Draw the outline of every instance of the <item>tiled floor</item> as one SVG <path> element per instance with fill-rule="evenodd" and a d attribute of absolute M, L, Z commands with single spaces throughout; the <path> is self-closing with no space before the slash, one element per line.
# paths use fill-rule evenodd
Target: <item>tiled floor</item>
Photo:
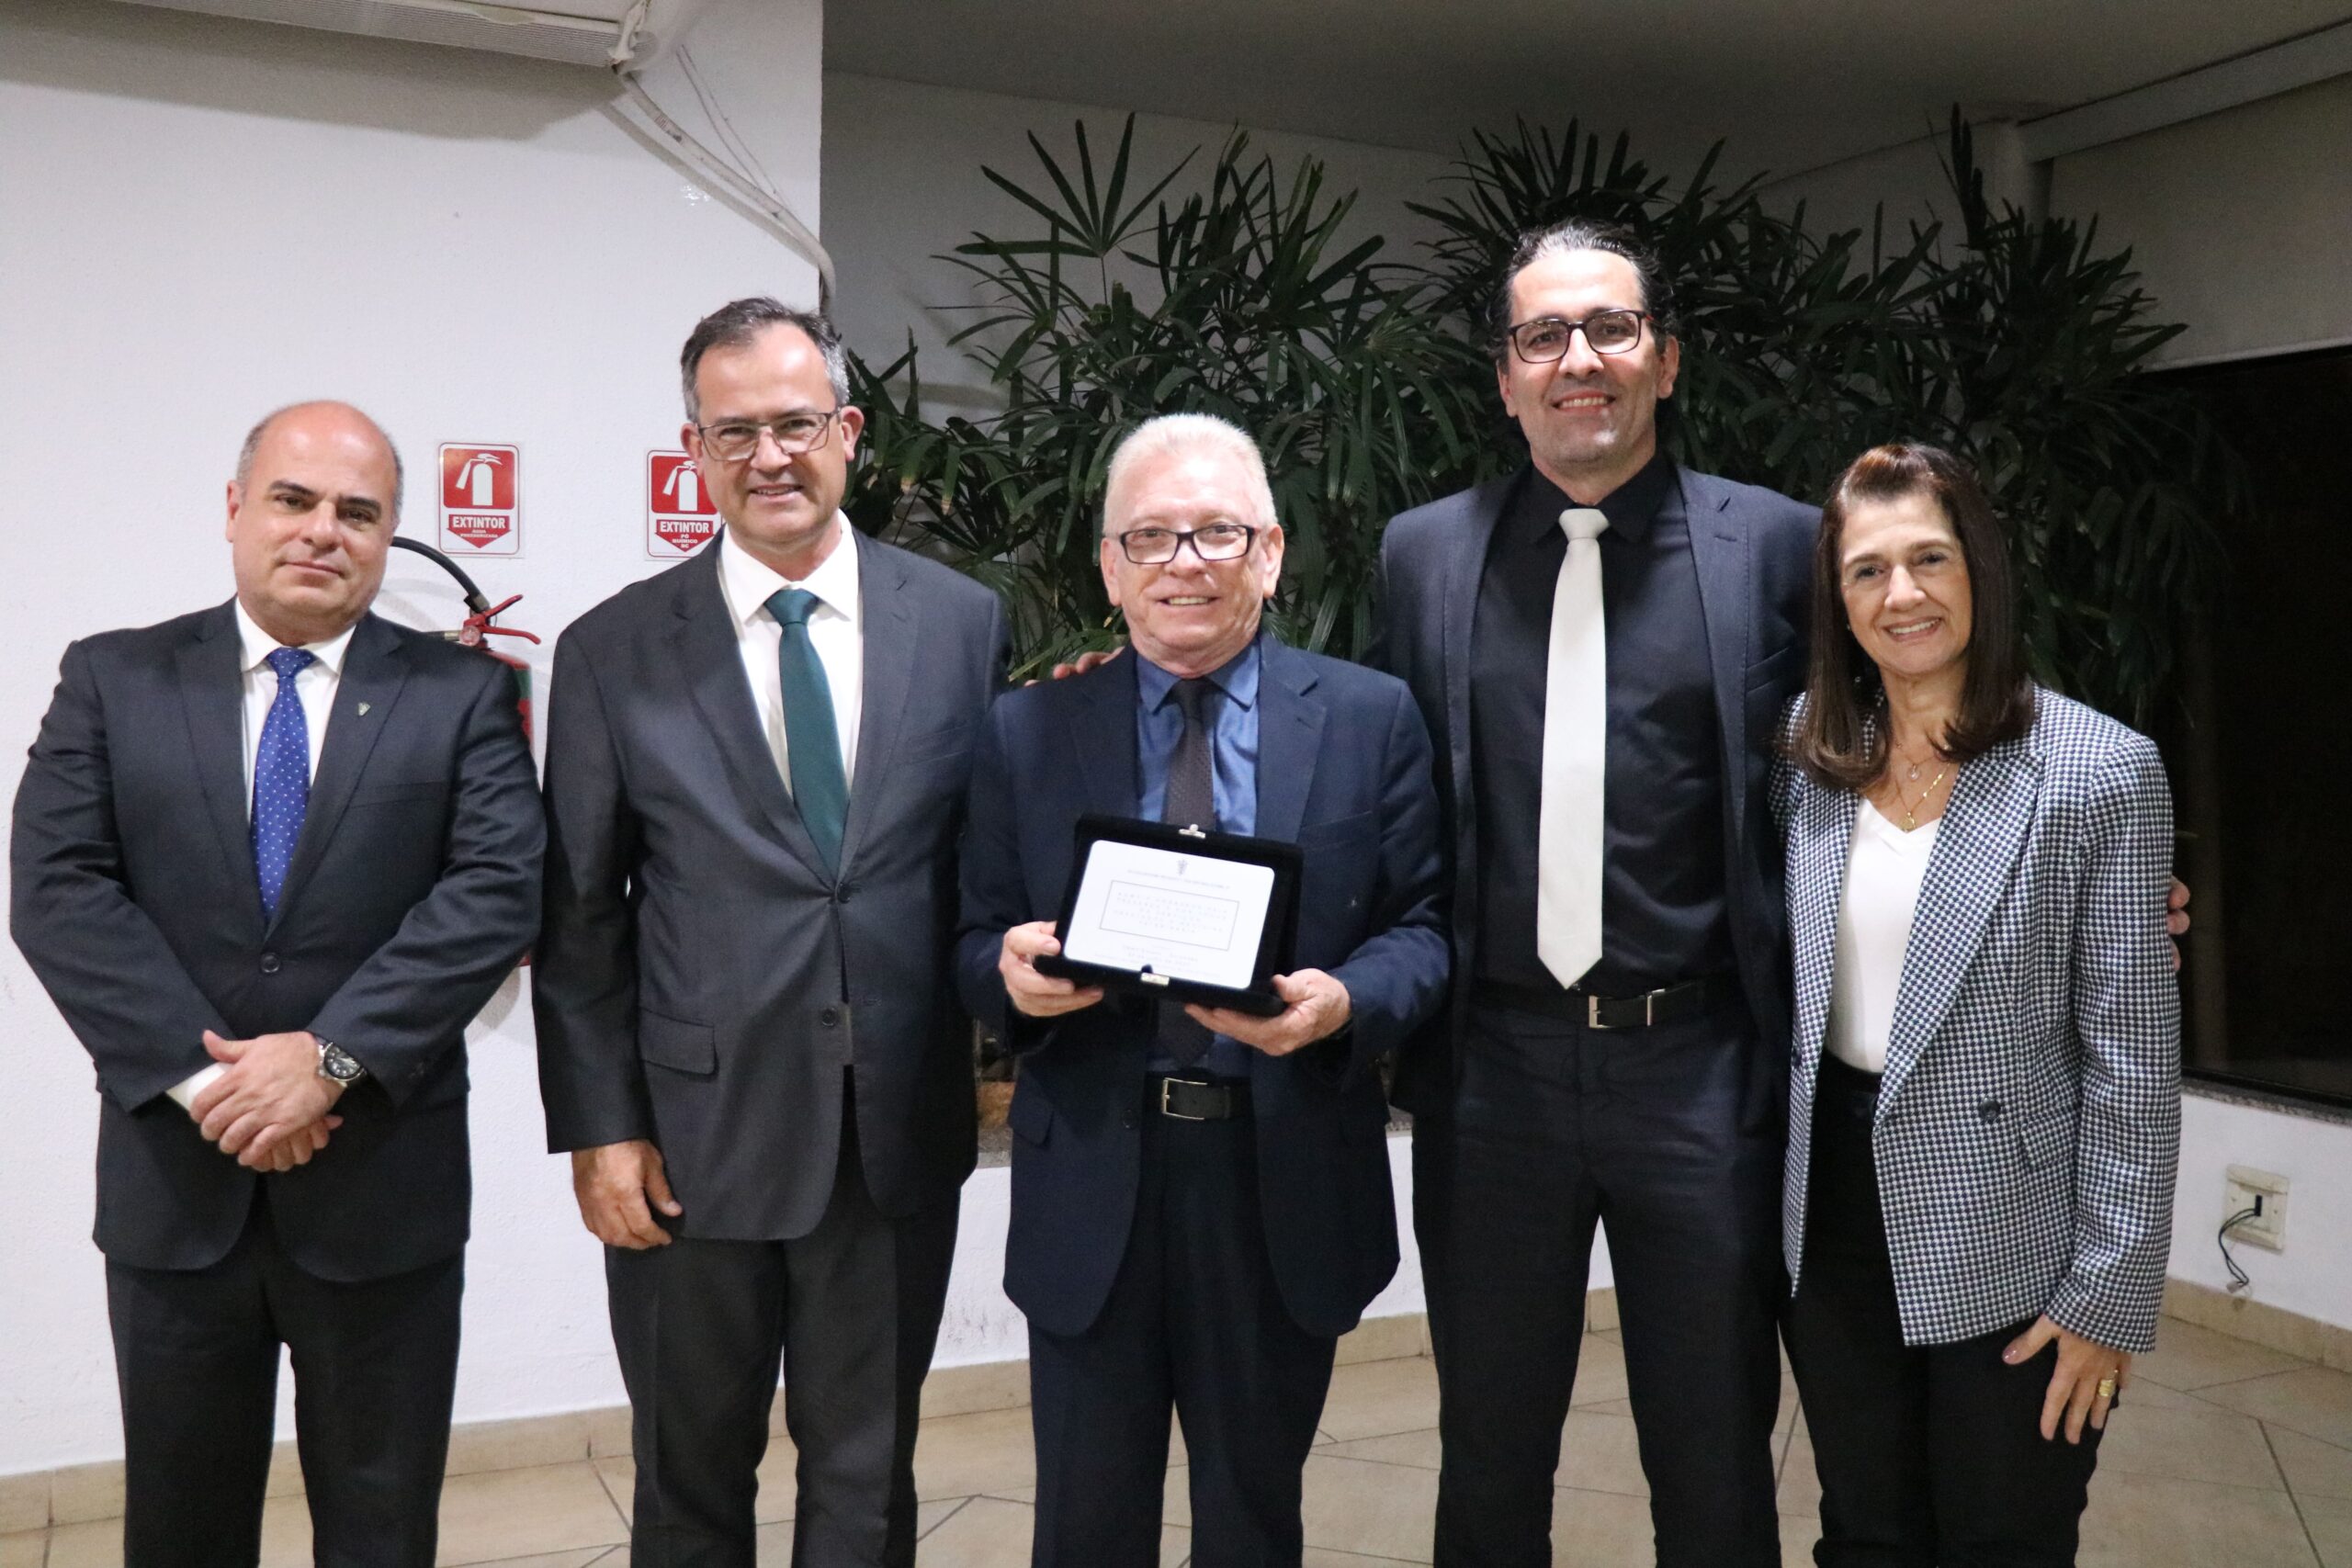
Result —
<path fill-rule="evenodd" d="M 2352 1568 L 2352 1377 L 2168 1319 L 2107 1440 L 2083 1535 L 2085 1568 Z M 1429 1561 L 1435 1483 L 1434 1376 L 1425 1358 L 1362 1362 L 1339 1368 L 1305 1483 L 1308 1568 L 1366 1568 Z M 444 1496 L 441 1562 L 526 1568 L 623 1568 L 631 1466 L 624 1458 L 453 1476 Z M 1034 1483 L 1026 1410 L 1005 1410 L 926 1420 L 917 1458 L 924 1568 L 1017 1568 L 1027 1561 Z M 1554 1562 L 1586 1568 L 1629 1568 L 1652 1562 L 1647 1504 L 1626 1403 L 1621 1341 L 1607 1332 L 1589 1337 L 1558 1481 Z M 1779 1458 L 1785 1562 L 1809 1563 L 1818 1492 L 1792 1389 L 1785 1389 Z M 0 1538 L 0 1568 L 88 1568 L 119 1562 L 119 1523 L 108 1521 Z M 788 1561 L 793 1454 L 780 1438 L 763 1472 L 762 1562 Z M 264 1561 L 267 1568 L 308 1562 L 308 1526 L 299 1496 L 270 1502 Z M 1170 1472 L 1161 1562 L 1183 1565 L 1191 1539 L 1181 1443 Z"/>

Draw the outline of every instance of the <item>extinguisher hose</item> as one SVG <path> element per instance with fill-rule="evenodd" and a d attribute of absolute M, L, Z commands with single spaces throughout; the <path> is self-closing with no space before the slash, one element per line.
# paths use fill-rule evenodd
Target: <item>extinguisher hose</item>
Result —
<path fill-rule="evenodd" d="M 489 601 L 467 572 L 447 555 L 436 548 L 414 539 L 396 535 L 390 541 L 393 547 L 406 549 L 424 557 L 436 563 L 458 581 L 469 610 L 477 615 L 486 615 L 492 611 Z"/>

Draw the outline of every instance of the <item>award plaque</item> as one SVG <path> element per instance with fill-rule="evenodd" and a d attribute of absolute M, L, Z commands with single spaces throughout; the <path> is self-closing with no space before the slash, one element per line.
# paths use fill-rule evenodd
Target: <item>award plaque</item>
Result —
<path fill-rule="evenodd" d="M 1286 1007 L 1272 987 L 1272 976 L 1292 967 L 1301 860 L 1297 846 L 1278 840 L 1091 814 L 1078 821 L 1073 868 L 1057 924 L 1061 953 L 1035 960 L 1038 972 L 1123 992 L 1272 1016 Z"/>

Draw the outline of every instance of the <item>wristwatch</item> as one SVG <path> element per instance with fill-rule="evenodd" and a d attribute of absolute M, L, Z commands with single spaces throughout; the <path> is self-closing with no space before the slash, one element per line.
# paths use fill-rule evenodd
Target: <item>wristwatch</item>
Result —
<path fill-rule="evenodd" d="M 347 1088 L 367 1076 L 367 1067 L 339 1046 L 321 1039 L 318 1043 L 319 1055 L 317 1071 L 319 1077 Z"/>

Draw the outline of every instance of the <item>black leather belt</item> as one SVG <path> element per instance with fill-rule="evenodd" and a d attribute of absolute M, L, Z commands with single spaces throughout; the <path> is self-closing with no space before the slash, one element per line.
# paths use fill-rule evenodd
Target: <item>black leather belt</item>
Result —
<path fill-rule="evenodd" d="M 1604 998 L 1576 988 L 1530 987 L 1497 981 L 1476 981 L 1471 993 L 1474 1004 L 1532 1013 L 1583 1024 L 1589 1029 L 1633 1030 L 1705 1017 L 1729 1007 L 1739 996 L 1736 981 L 1726 976 L 1711 976 L 1625 998 Z"/>
<path fill-rule="evenodd" d="M 1243 1082 L 1216 1082 L 1154 1074 L 1147 1079 L 1148 1105 L 1164 1116 L 1185 1121 L 1218 1121 L 1247 1115 L 1250 1110 L 1250 1086 Z"/>

